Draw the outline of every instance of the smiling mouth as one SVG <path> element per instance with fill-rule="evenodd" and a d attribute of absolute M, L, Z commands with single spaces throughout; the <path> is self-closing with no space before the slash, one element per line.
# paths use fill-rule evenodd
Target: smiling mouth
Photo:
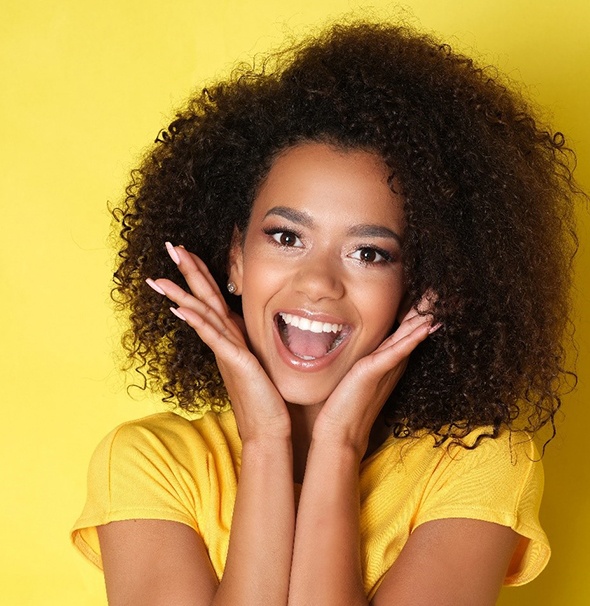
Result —
<path fill-rule="evenodd" d="M 300 316 L 281 312 L 275 316 L 281 341 L 290 352 L 295 356 L 306 361 L 316 360 L 333 352 L 345 339 L 349 332 L 348 328 L 341 324 L 322 322 L 313 320 Z"/>

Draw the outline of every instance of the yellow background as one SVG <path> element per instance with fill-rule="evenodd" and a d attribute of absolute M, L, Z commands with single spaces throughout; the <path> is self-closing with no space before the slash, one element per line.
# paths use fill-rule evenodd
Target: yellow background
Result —
<path fill-rule="evenodd" d="M 303 32 L 307 24 L 316 24 L 354 9 L 363 12 L 370 4 L 333 0 L 218 0 L 212 3 L 201 0 L 4 0 L 0 25 L 0 69 L 1 111 L 0 148 L 2 357 L 0 367 L 2 375 L 0 603 L 12 605 L 105 605 L 102 576 L 68 545 L 68 530 L 84 503 L 86 463 L 99 439 L 118 422 L 158 411 L 158 402 L 142 397 L 133 401 L 126 393 L 113 356 L 119 338 L 109 303 L 112 253 L 106 242 L 109 226 L 106 201 L 119 201 L 130 167 L 172 115 L 172 110 L 195 86 L 226 71 L 236 58 L 246 58 L 281 42 L 286 31 Z M 437 31 L 453 45 L 499 66 L 513 78 L 526 83 L 530 94 L 566 134 L 579 155 L 578 179 L 590 190 L 590 23 L 588 0 L 494 0 L 407 0 L 405 5 L 424 29 Z M 578 273 L 579 390 L 566 398 L 559 436 L 551 445 L 545 461 L 547 481 L 542 520 L 553 544 L 553 557 L 546 571 L 529 587 L 502 591 L 501 605 L 581 605 L 590 603 L 588 576 L 590 533 L 589 515 L 590 487 L 585 429 L 589 425 L 587 372 L 590 364 L 587 305 L 589 292 L 588 222 L 584 218 Z M 375 1 L 371 14 L 391 14 L 392 3 Z"/>

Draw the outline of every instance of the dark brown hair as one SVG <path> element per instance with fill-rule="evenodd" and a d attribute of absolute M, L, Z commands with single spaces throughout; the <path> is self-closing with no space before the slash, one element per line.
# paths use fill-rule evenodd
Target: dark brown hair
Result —
<path fill-rule="evenodd" d="M 537 123 L 527 103 L 488 68 L 482 68 L 430 37 L 400 26 L 356 23 L 332 27 L 321 35 L 271 57 L 259 68 L 240 67 L 227 79 L 197 93 L 158 139 L 139 169 L 133 172 L 125 203 L 114 211 L 122 240 L 115 277 L 114 299 L 129 312 L 131 327 L 124 336 L 124 345 L 146 385 L 163 391 L 164 399 L 188 410 L 223 407 L 228 399 L 212 353 L 191 329 L 171 316 L 167 301 L 144 285 L 145 277 L 182 279 L 163 248 L 166 239 L 200 255 L 225 293 L 228 251 L 233 228 L 246 229 L 253 200 L 277 153 L 301 141 L 329 141 L 341 147 L 370 149 L 384 158 L 404 198 L 407 224 L 403 253 L 409 298 L 415 303 L 428 288 L 435 292 L 434 316 L 443 327 L 415 350 L 404 376 L 384 408 L 398 436 L 426 428 L 439 439 L 460 438 L 477 426 L 491 426 L 486 435 L 495 436 L 502 425 L 536 430 L 554 420 L 567 379 L 564 338 L 569 331 L 571 265 L 576 246 L 572 207 L 577 191 L 570 171 L 574 157 L 564 145 L 564 137 Z M 239 299 L 227 294 L 229 305 L 239 311 Z"/>

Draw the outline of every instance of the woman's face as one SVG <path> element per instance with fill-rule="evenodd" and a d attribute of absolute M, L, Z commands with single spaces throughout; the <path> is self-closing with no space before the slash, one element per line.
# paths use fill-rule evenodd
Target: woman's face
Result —
<path fill-rule="evenodd" d="M 242 297 L 244 319 L 251 348 L 286 401 L 306 405 L 323 403 L 354 363 L 375 349 L 392 330 L 404 292 L 404 281 L 401 259 L 401 240 L 404 228 L 402 200 L 389 189 L 387 167 L 378 155 L 361 150 L 343 151 L 324 144 L 310 142 L 287 149 L 275 161 L 254 202 L 249 225 L 241 243 L 233 243 L 230 261 L 230 276 Z"/>

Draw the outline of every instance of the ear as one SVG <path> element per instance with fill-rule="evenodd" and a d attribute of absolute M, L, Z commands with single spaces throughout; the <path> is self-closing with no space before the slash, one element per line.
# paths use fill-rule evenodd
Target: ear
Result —
<path fill-rule="evenodd" d="M 229 280 L 236 285 L 235 295 L 241 295 L 243 282 L 243 236 L 236 226 L 234 228 L 229 252 L 228 267 L 228 272 Z"/>

